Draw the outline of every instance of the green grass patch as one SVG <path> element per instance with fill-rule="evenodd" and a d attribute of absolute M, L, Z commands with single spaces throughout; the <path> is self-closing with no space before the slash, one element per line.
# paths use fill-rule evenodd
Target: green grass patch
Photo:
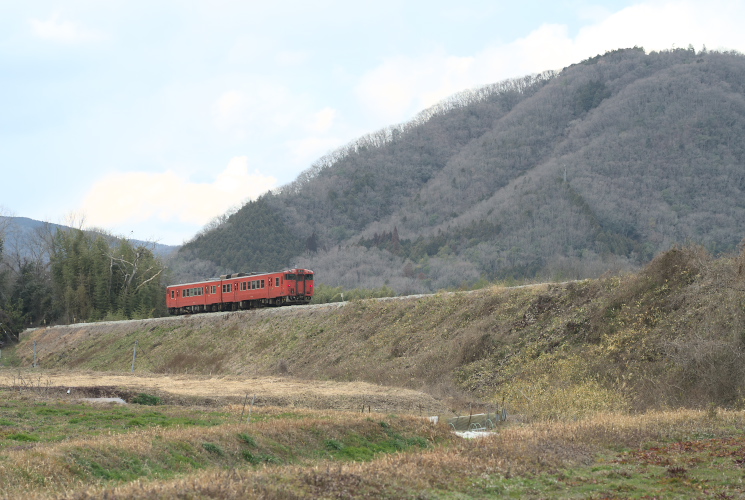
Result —
<path fill-rule="evenodd" d="M 245 433 L 239 433 L 238 436 L 239 440 L 248 445 L 252 447 L 256 447 L 257 445 L 256 441 L 254 437 Z"/>
<path fill-rule="evenodd" d="M 6 439 L 14 441 L 29 442 L 35 442 L 40 441 L 40 438 L 36 435 L 24 433 L 16 433 L 10 434 L 5 437 Z"/>
<path fill-rule="evenodd" d="M 151 395 L 145 393 L 141 393 L 131 399 L 131 403 L 150 406 L 153 406 L 161 404 L 161 398 Z"/>
<path fill-rule="evenodd" d="M 218 425 L 231 419 L 229 414 L 222 412 L 211 412 L 206 414 L 202 411 L 182 407 L 162 406 L 156 412 L 152 407 L 135 405 L 90 405 L 61 401 L 45 402 L 45 406 L 23 399 L 14 399 L 14 393 L 0 390 L 0 398 L 4 398 L 2 415 L 0 426 L 13 428 L 14 434 L 0 434 L 0 449 L 17 444 L 21 440 L 47 442 L 55 442 L 62 441 L 71 437 L 90 437 L 110 433 L 121 433 L 151 427 L 210 427 Z"/>
<path fill-rule="evenodd" d="M 260 453 L 252 452 L 248 450 L 243 450 L 241 453 L 242 458 L 251 464 L 255 465 L 264 464 L 281 464 L 282 460 L 273 455 L 266 453 Z"/>
<path fill-rule="evenodd" d="M 218 445 L 213 443 L 207 442 L 202 444 L 202 447 L 208 452 L 218 456 L 223 456 L 226 454 L 225 453 L 222 448 Z"/>

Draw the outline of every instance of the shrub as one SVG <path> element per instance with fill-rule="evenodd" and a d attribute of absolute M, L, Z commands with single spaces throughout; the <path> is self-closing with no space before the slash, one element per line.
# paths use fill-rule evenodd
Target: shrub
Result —
<path fill-rule="evenodd" d="M 223 456 L 224 452 L 220 446 L 216 444 L 207 442 L 209 443 L 203 443 L 202 445 L 205 450 L 209 452 L 219 456 Z"/>
<path fill-rule="evenodd" d="M 239 433 L 238 436 L 239 439 L 248 445 L 252 447 L 256 447 L 257 445 L 255 439 L 251 436 L 247 434 L 243 433 Z"/>
<path fill-rule="evenodd" d="M 143 405 L 148 405 L 153 406 L 161 404 L 161 398 L 151 395 L 143 393 L 140 393 L 131 400 L 131 403 Z"/>

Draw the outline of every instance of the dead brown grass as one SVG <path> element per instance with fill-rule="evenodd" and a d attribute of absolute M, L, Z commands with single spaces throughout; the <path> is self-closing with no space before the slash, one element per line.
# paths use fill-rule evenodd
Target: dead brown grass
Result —
<path fill-rule="evenodd" d="M 136 481 L 125 485 L 73 488 L 67 493 L 52 495 L 29 492 L 39 498 L 93 499 L 105 497 L 110 499 L 195 498 L 237 499 L 242 498 L 400 498 L 433 489 L 443 492 L 464 492 L 479 478 L 489 477 L 493 480 L 515 476 L 532 476 L 545 472 L 589 465 L 595 462 L 597 453 L 608 448 L 639 448 L 653 442 L 688 439 L 703 434 L 712 437 L 726 437 L 739 433 L 745 422 L 745 413 L 720 410 L 716 412 L 690 411 L 656 412 L 637 416 L 602 414 L 575 422 L 547 422 L 508 427 L 491 437 L 477 440 L 458 440 L 448 446 L 419 452 L 383 456 L 368 463 L 323 463 L 307 466 L 277 466 L 246 470 L 209 470 L 183 478 L 165 481 Z M 282 432 L 292 432 L 291 428 L 283 428 Z"/>
<path fill-rule="evenodd" d="M 52 370 L 22 370 L 5 368 L 0 370 L 0 385 L 13 388 L 16 380 L 25 380 L 44 388 L 49 395 L 55 397 L 76 397 L 92 388 L 105 387 L 115 394 L 118 387 L 122 393 L 131 394 L 142 392 L 163 397 L 166 402 L 181 403 L 188 401 L 216 404 L 236 403 L 245 399 L 245 395 L 256 396 L 256 406 L 286 406 L 298 408 L 349 410 L 360 410 L 363 405 L 374 411 L 428 415 L 445 414 L 446 408 L 430 395 L 414 390 L 384 386 L 363 382 L 344 382 L 303 380 L 290 377 L 250 377 L 112 373 L 108 372 Z M 71 395 L 67 396 L 66 389 L 71 389 Z"/>
<path fill-rule="evenodd" d="M 545 284 L 511 288 L 496 287 L 465 293 L 442 293 L 425 297 L 396 300 L 367 300 L 324 306 L 258 310 L 121 323 L 53 328 L 26 333 L 15 354 L 25 364 L 30 364 L 33 340 L 39 344 L 39 363 L 44 369 L 59 368 L 126 371 L 131 365 L 134 341 L 139 344 L 137 371 L 176 376 L 184 374 L 234 376 L 249 378 L 286 374 L 298 379 L 358 382 L 430 391 L 443 401 L 440 406 L 460 414 L 479 404 L 492 407 L 504 403 L 527 418 L 574 419 L 605 411 L 637 411 L 683 406 L 704 408 L 711 404 L 736 408 L 745 404 L 745 284 L 739 269 L 745 253 L 714 259 L 699 247 L 676 248 L 658 257 L 639 274 L 560 284 Z M 296 404 L 290 396 L 270 401 L 274 404 Z M 413 407 L 429 404 L 419 400 Z"/>

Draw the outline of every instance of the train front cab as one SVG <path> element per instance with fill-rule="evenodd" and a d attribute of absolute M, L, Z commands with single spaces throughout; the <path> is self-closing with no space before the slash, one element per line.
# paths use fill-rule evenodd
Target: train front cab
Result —
<path fill-rule="evenodd" d="M 287 297 L 287 302 L 293 304 L 306 304 L 311 301 L 314 291 L 314 275 L 313 271 L 305 269 L 292 269 L 284 273 L 284 290 Z"/>

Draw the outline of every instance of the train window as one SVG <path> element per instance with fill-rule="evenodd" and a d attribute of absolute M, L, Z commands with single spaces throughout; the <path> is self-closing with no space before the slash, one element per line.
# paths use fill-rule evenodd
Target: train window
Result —
<path fill-rule="evenodd" d="M 308 281 L 313 281 L 314 277 L 314 275 L 312 274 L 309 274 L 305 275 L 305 280 Z"/>
<path fill-rule="evenodd" d="M 297 279 L 295 274 L 286 274 L 285 277 L 286 280 L 288 280 L 292 281 Z"/>
<path fill-rule="evenodd" d="M 262 289 L 265 288 L 265 280 L 261 280 L 260 283 L 261 283 L 261 287 Z"/>
<path fill-rule="evenodd" d="M 232 292 L 232 284 L 223 284 L 222 289 L 223 293 L 228 293 Z"/>
<path fill-rule="evenodd" d="M 218 293 L 217 292 L 217 287 L 213 285 L 212 288 L 212 294 Z"/>
<path fill-rule="evenodd" d="M 280 286 L 280 278 L 278 277 L 276 278 L 274 279 L 276 279 L 275 286 Z"/>
<path fill-rule="evenodd" d="M 241 282 L 240 286 L 240 290 L 243 291 L 247 290 L 246 289 L 246 282 Z"/>
<path fill-rule="evenodd" d="M 171 297 L 172 299 L 175 298 L 175 291 L 172 290 L 171 293 Z"/>

